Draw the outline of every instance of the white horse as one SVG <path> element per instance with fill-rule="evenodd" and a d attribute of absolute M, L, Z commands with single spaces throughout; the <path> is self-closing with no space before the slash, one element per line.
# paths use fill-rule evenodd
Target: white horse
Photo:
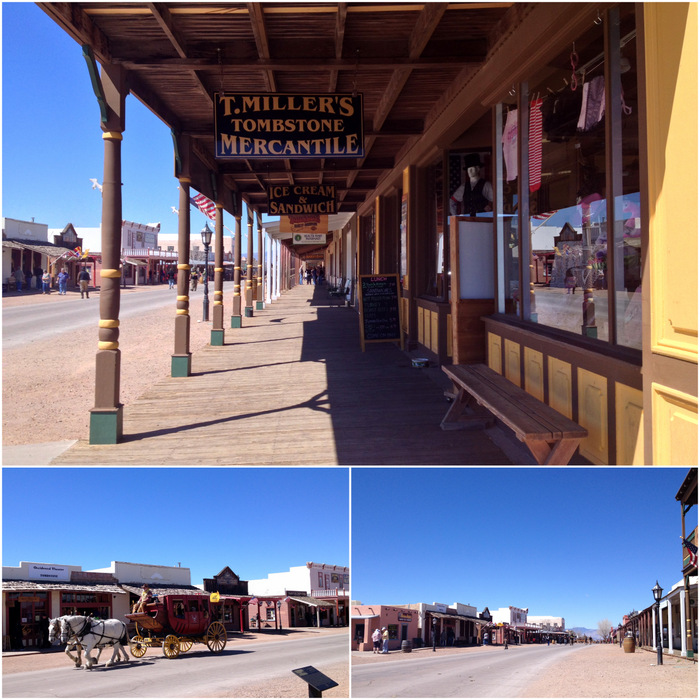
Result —
<path fill-rule="evenodd" d="M 70 659 L 74 662 L 76 668 L 81 668 L 81 653 L 83 649 L 76 637 L 72 637 L 66 645 L 65 652 Z M 49 641 L 53 646 L 61 642 L 60 638 L 61 632 L 61 618 L 53 618 L 49 620 Z M 98 663 L 103 647 L 98 647 L 97 661 Z M 76 655 L 71 654 L 72 651 L 76 652 Z"/>
<path fill-rule="evenodd" d="M 93 659 L 89 653 L 95 648 L 113 647 L 113 653 L 111 658 L 105 665 L 110 666 L 121 661 L 120 654 L 124 656 L 125 661 L 131 661 L 122 645 L 128 643 L 127 628 L 124 622 L 114 619 L 100 621 L 84 616 L 64 616 L 59 618 L 61 626 L 61 641 L 67 643 L 71 640 L 75 640 L 76 644 L 85 651 L 85 668 L 89 670 L 99 659 L 99 652 L 97 659 Z"/>

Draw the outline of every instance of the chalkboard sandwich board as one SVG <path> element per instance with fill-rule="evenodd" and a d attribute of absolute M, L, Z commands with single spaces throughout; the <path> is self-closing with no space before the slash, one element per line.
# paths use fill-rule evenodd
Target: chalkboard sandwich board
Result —
<path fill-rule="evenodd" d="M 396 273 L 386 275 L 360 275 L 359 292 L 361 343 L 363 353 L 367 342 L 384 342 L 399 341 L 403 350 L 403 339 L 400 320 L 400 295 L 399 278 Z"/>

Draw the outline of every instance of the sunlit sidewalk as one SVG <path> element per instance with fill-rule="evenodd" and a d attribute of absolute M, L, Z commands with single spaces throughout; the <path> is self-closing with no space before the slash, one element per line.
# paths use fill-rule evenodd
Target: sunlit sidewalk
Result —
<path fill-rule="evenodd" d="M 437 368 L 413 368 L 410 357 L 393 343 L 368 344 L 365 352 L 361 351 L 358 313 L 338 299 L 329 297 L 326 288 L 304 285 L 292 289 L 252 317 L 243 317 L 243 328 L 226 330 L 224 347 L 208 346 L 192 356 L 192 376 L 183 378 L 165 377 L 137 401 L 124 407 L 124 436 L 120 445 L 91 445 L 81 440 L 51 463 L 66 465 L 481 465 L 532 463 L 527 452 L 496 429 L 469 431 L 442 431 L 439 424 L 446 410 L 443 373 Z"/>

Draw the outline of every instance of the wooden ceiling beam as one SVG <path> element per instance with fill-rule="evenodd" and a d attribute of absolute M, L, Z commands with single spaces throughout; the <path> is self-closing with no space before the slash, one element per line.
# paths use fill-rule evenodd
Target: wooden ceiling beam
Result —
<path fill-rule="evenodd" d="M 176 51 L 181 59 L 187 59 L 188 57 L 184 40 L 174 26 L 171 14 L 166 6 L 161 3 L 146 3 L 152 14 Z M 209 91 L 202 81 L 196 70 L 190 69 L 189 71 L 195 82 L 198 90 L 204 95 L 213 109 L 213 99 Z"/>
<path fill-rule="evenodd" d="M 427 70 L 448 68 L 457 64 L 460 68 L 471 65 L 480 67 L 485 57 L 485 51 L 479 51 L 463 55 L 443 55 L 438 57 L 414 58 L 397 57 L 379 58 L 368 57 L 344 58 L 290 57 L 286 59 L 272 58 L 249 59 L 225 57 L 220 65 L 218 57 L 199 57 L 163 58 L 149 57 L 134 59 L 124 59 L 117 61 L 130 70 L 157 70 L 163 68 L 179 68 L 210 72 L 221 71 L 222 64 L 225 69 L 240 72 L 276 71 L 281 72 L 331 72 L 363 70 L 391 70 L 405 68 L 416 70 Z"/>
<path fill-rule="evenodd" d="M 96 59 L 102 64 L 109 64 L 114 61 L 110 51 L 108 38 L 93 22 L 85 11 L 77 4 L 67 2 L 59 3 L 47 3 L 39 2 L 38 7 L 42 10 L 81 46 L 86 44 L 90 46 Z"/>
<path fill-rule="evenodd" d="M 270 56 L 269 45 L 265 23 L 263 4 L 258 2 L 247 3 L 249 13 L 251 28 L 253 33 L 258 54 L 260 59 L 269 60 Z M 276 92 L 276 83 L 273 70 L 269 68 L 263 68 L 267 85 L 268 92 Z"/>
<path fill-rule="evenodd" d="M 336 61 L 342 60 L 347 13 L 347 3 L 339 3 L 336 18 L 334 34 L 335 56 Z M 337 88 L 337 83 L 339 71 L 339 67 L 334 67 L 330 70 L 328 93 L 335 93 Z"/>

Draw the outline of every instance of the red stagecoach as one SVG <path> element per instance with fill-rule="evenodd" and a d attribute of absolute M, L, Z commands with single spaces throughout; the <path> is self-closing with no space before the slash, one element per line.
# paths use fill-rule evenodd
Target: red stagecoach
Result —
<path fill-rule="evenodd" d="M 214 653 L 220 653 L 226 647 L 227 635 L 224 624 L 220 621 L 220 606 L 217 593 L 210 596 L 194 594 L 166 594 L 159 597 L 156 602 L 146 603 L 143 612 L 128 614 L 124 617 L 136 624 L 136 635 L 130 639 L 130 650 L 133 656 L 140 658 L 146 653 L 147 648 L 161 646 L 164 654 L 167 658 L 175 658 L 182 652 L 189 651 L 195 642 L 205 644 Z"/>

